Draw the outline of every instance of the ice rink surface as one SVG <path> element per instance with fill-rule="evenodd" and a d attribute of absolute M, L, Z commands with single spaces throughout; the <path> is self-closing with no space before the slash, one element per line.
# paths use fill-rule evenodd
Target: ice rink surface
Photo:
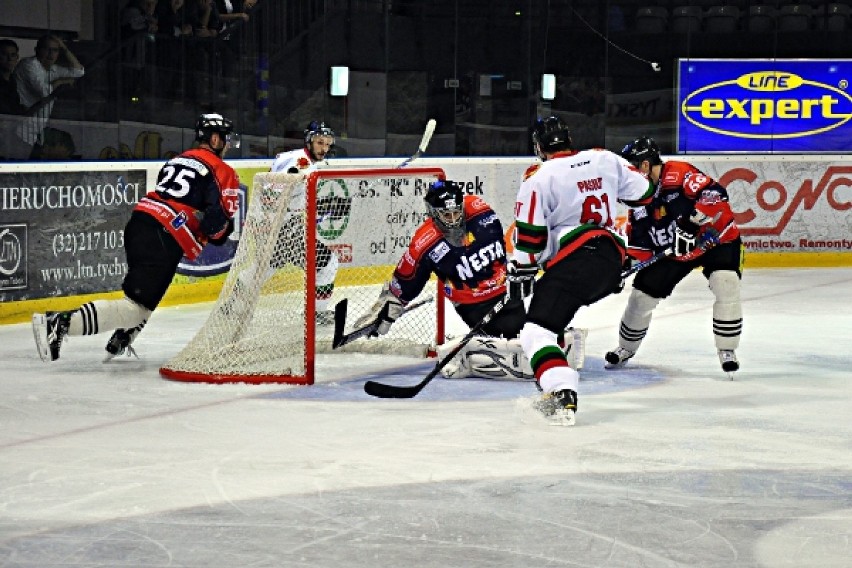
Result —
<path fill-rule="evenodd" d="M 744 333 L 738 355 L 743 369 L 730 382 L 719 368 L 711 333 L 711 294 L 702 275 L 694 272 L 656 312 L 643 348 L 623 370 L 603 370 L 602 355 L 617 343 L 617 328 L 628 293 L 613 296 L 579 313 L 575 324 L 590 328 L 576 427 L 552 427 L 528 407 L 536 389 L 528 383 L 436 379 L 412 400 L 378 400 L 361 391 L 367 377 L 409 385 L 420 381 L 432 364 L 401 358 L 330 355 L 319 362 L 319 384 L 310 387 L 184 384 L 161 379 L 157 368 L 191 338 L 210 306 L 159 309 L 137 342 L 140 358 L 101 363 L 107 335 L 69 339 L 60 360 L 49 365 L 38 360 L 29 325 L 0 326 L 0 568 L 181 567 L 230 568 L 267 567 L 719 567 L 851 567 L 852 551 L 852 269 L 747 270 L 743 281 Z"/>

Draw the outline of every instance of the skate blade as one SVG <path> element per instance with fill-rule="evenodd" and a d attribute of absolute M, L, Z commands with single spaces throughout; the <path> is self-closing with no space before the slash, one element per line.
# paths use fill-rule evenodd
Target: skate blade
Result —
<path fill-rule="evenodd" d="M 37 350 L 42 361 L 49 362 L 52 360 L 50 354 L 49 346 L 47 338 L 47 323 L 45 314 L 34 314 L 32 317 L 32 327 Z"/>
<path fill-rule="evenodd" d="M 559 409 L 553 414 L 546 417 L 550 425 L 562 427 L 571 426 L 575 426 L 575 411 L 564 409 Z"/>

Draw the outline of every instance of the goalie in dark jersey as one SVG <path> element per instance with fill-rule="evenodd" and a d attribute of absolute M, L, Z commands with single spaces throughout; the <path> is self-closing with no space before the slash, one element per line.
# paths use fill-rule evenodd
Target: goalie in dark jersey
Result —
<path fill-rule="evenodd" d="M 649 328 L 653 309 L 696 267 L 700 267 L 714 296 L 712 326 L 715 344 L 723 371 L 731 374 L 740 367 L 735 351 L 739 344 L 742 327 L 742 313 L 740 289 L 743 261 L 743 247 L 725 187 L 687 162 L 671 160 L 663 162 L 657 145 L 652 139 L 643 136 L 624 147 L 621 155 L 658 185 L 652 204 L 631 209 L 629 213 L 629 253 L 639 261 L 672 247 L 675 253 L 640 271 L 633 280 L 632 291 L 619 327 L 619 346 L 605 355 L 609 368 L 622 366 L 635 355 Z"/>
<path fill-rule="evenodd" d="M 355 324 L 358 329 L 380 319 L 377 334 L 386 334 L 408 304 L 418 296 L 434 273 L 443 285 L 445 294 L 463 321 L 470 327 L 475 326 L 506 294 L 507 263 L 503 227 L 495 212 L 483 199 L 475 196 L 464 196 L 460 185 L 450 180 L 438 180 L 430 185 L 424 198 L 429 216 L 416 231 L 408 248 L 398 263 L 390 280 L 383 288 L 377 301 Z M 532 372 L 517 337 L 524 324 L 526 315 L 523 302 L 519 299 L 509 301 L 497 315 L 482 328 L 483 336 L 474 338 L 442 372 L 446 378 L 459 378 L 472 375 L 500 379 L 533 380 Z M 567 336 L 569 356 L 581 367 L 584 335 L 580 329 Z M 452 341 L 438 348 L 438 356 L 442 357 L 456 345 Z"/>

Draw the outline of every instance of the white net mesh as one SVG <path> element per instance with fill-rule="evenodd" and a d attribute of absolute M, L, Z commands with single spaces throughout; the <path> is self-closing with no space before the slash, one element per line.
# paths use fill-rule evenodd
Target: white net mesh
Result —
<path fill-rule="evenodd" d="M 335 304 L 346 297 L 348 304 L 346 332 L 352 331 L 355 321 L 371 308 L 425 214 L 422 198 L 426 188 L 442 172 L 437 169 L 411 169 L 397 170 L 324 170 L 307 179 L 300 174 L 258 174 L 254 180 L 250 203 L 231 270 L 205 324 L 187 346 L 160 370 L 165 377 L 181 380 L 212 382 L 283 382 L 311 384 L 314 353 L 330 353 L 334 331 L 333 312 Z M 425 304 L 401 316 L 385 337 L 355 340 L 334 352 L 388 353 L 424 356 L 435 343 L 440 327 L 437 316 L 436 282 L 430 282 L 416 301 L 427 300 Z M 316 204 L 315 216 L 307 214 L 306 197 Z M 315 322 L 308 322 L 310 312 L 315 312 Z"/>

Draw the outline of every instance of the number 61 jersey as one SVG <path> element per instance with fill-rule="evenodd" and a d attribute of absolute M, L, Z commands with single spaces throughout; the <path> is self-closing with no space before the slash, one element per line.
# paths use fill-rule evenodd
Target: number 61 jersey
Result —
<path fill-rule="evenodd" d="M 655 188 L 647 176 L 619 156 L 607 150 L 591 150 L 558 152 L 539 166 L 528 169 L 519 191 L 515 208 L 515 223 L 513 259 L 521 264 L 539 263 L 549 266 L 568 255 L 593 238 L 604 236 L 613 239 L 624 255 L 624 241 L 615 231 L 615 220 L 618 200 L 631 207 L 650 203 Z"/>

